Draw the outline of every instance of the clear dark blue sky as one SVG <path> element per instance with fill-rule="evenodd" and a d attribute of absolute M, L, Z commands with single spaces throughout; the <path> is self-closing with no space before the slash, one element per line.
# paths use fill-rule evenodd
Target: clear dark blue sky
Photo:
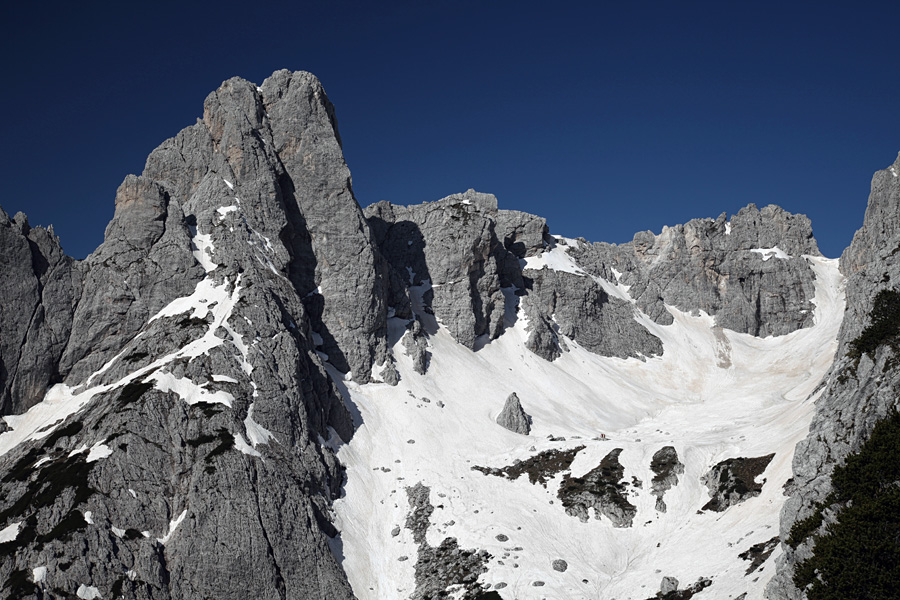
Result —
<path fill-rule="evenodd" d="M 383 199 L 402 204 L 429 201 L 470 188 L 497 194 L 501 207 L 545 215 L 554 233 L 597 241 L 626 242 L 638 231 L 736 211 L 748 203 L 779 205 L 809 215 L 825 255 L 838 256 L 862 221 L 872 173 L 891 164 L 900 150 L 899 2 L 754 2 L 469 2 L 465 0 L 384 3 L 341 0 L 285 3 L 257 2 L 29 3 L 5 3 L 0 18 L 3 129 L 0 162 L 0 203 L 7 212 L 25 211 L 33 224 L 53 224 L 68 253 L 81 259 L 101 242 L 104 227 L 113 214 L 114 191 L 127 173 L 139 173 L 150 150 L 201 115 L 203 99 L 225 79 L 237 75 L 258 83 L 278 68 L 312 71 L 320 78 L 334 103 L 357 196 L 362 206 Z"/>

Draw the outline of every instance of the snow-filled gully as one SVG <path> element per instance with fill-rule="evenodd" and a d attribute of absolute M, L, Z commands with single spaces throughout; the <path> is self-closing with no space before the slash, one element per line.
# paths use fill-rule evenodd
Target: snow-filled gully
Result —
<path fill-rule="evenodd" d="M 776 536 L 795 444 L 807 434 L 816 396 L 812 394 L 831 364 L 844 307 L 843 282 L 835 260 L 805 257 L 816 275 L 815 326 L 783 336 L 762 339 L 715 327 L 709 315 L 694 316 L 669 307 L 675 323 L 662 327 L 641 314 L 637 318 L 664 342 L 664 355 L 644 361 L 598 357 L 566 339 L 570 351 L 550 364 L 525 349 L 527 320 L 520 318 L 502 336 L 475 353 L 456 343 L 443 327 L 429 339 L 431 360 L 427 375 L 417 375 L 401 343 L 393 348 L 401 378 L 399 385 L 342 383 L 363 421 L 350 443 L 339 447 L 338 457 L 347 468 L 345 494 L 335 505 L 345 570 L 358 597 L 364 600 L 406 599 L 414 592 L 417 545 L 405 525 L 409 509 L 406 488 L 420 482 L 429 487 L 434 509 L 426 539 L 431 546 L 455 536 L 461 548 L 487 550 L 492 556 L 479 580 L 507 598 L 589 598 L 641 600 L 655 596 L 663 576 L 676 577 L 684 588 L 704 576 L 713 582 L 701 597 L 758 599 L 772 574 L 778 551 L 749 576 L 739 554 Z M 630 502 L 638 508 L 632 527 L 615 528 L 607 517 L 582 522 L 566 513 L 556 495 L 563 475 L 583 476 L 615 448 L 620 448 Z M 700 511 L 710 496 L 700 477 L 726 458 L 763 456 L 775 452 L 775 457 L 757 480 L 764 481 L 761 494 L 720 512 Z M 527 477 L 511 480 L 472 470 L 473 466 L 501 468 L 549 449 L 569 449 L 584 445 L 568 471 L 555 475 L 545 486 L 530 484 Z M 677 485 L 665 493 L 666 512 L 657 512 L 651 489 L 650 459 L 662 446 L 674 446 L 685 469 Z M 494 422 L 507 396 L 515 391 L 534 422 L 529 437 L 507 431 Z M 526 268 L 557 268 L 584 275 L 561 244 Z M 605 282 L 618 295 L 627 296 L 627 287 Z M 405 322 L 391 318 L 398 338 Z M 567 563 L 565 572 L 552 568 L 558 558 Z"/>

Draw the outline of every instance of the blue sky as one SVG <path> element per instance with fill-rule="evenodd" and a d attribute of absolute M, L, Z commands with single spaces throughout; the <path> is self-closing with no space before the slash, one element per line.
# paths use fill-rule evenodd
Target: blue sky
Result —
<path fill-rule="evenodd" d="M 899 3 L 757 2 L 490 2 L 446 1 L 381 3 L 349 1 L 275 3 L 262 0 L 251 3 L 37 3 L 3 8 L 0 19 L 4 92 L 0 97 L 5 123 L 0 151 L 0 203 L 7 212 L 25 211 L 33 224 L 53 224 L 68 253 L 81 259 L 100 244 L 118 186 L 127 173 L 139 173 L 150 150 L 201 115 L 203 99 L 225 79 L 237 75 L 259 83 L 276 69 L 308 70 L 320 77 L 335 107 L 359 203 L 429 201 L 470 188 L 497 194 L 501 207 L 541 214 L 556 234 L 619 243 L 629 241 L 635 232 L 738 211 L 746 203 L 775 204 L 810 217 L 823 254 L 837 257 L 861 224 L 872 173 L 891 164 L 900 150 L 900 79 L 897 72 Z"/>

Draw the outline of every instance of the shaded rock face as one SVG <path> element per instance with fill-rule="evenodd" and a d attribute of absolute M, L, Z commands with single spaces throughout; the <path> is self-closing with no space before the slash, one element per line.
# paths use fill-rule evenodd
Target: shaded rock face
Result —
<path fill-rule="evenodd" d="M 781 540 L 787 540 L 795 523 L 812 515 L 818 502 L 823 501 L 832 490 L 831 477 L 835 466 L 842 463 L 849 454 L 857 451 L 868 438 L 877 422 L 887 416 L 892 407 L 897 407 L 897 390 L 900 385 L 900 371 L 896 367 L 896 358 L 892 339 L 884 339 L 857 359 L 848 355 L 857 339 L 872 322 L 871 313 L 879 291 L 900 289 L 900 155 L 893 165 L 874 174 L 863 225 L 841 257 L 841 269 L 846 278 L 846 310 L 838 340 L 838 349 L 823 391 L 818 399 L 808 437 L 797 445 L 793 462 L 794 483 L 781 515 Z M 795 567 L 811 555 L 812 536 L 794 547 L 782 542 L 783 554 L 777 559 L 778 571 L 766 589 L 769 597 L 777 600 L 802 598 L 792 581 Z M 827 517 L 821 527 L 827 527 L 830 521 Z"/>
<path fill-rule="evenodd" d="M 636 312 L 631 303 L 609 295 L 593 278 L 547 269 L 525 271 L 532 281 L 530 293 L 523 299 L 523 306 L 531 327 L 527 344 L 532 351 L 548 360 L 555 360 L 564 349 L 559 343 L 558 334 L 562 334 L 597 354 L 622 358 L 661 355 L 663 350 L 661 341 L 635 320 Z"/>
<path fill-rule="evenodd" d="M 757 482 L 757 478 L 762 474 L 774 457 L 774 453 L 763 457 L 747 458 L 742 457 L 727 459 L 717 464 L 701 479 L 709 490 L 711 498 L 701 509 L 710 511 L 721 512 L 732 506 L 759 495 L 762 490 L 763 482 Z"/>
<path fill-rule="evenodd" d="M 531 427 L 531 417 L 526 414 L 517 395 L 513 392 L 506 400 L 503 408 L 496 419 L 497 423 L 510 431 L 524 435 L 529 435 Z"/>
<path fill-rule="evenodd" d="M 623 482 L 624 468 L 618 459 L 623 449 L 618 448 L 611 451 L 596 468 L 581 477 L 572 477 L 569 473 L 564 476 L 557 495 L 562 502 L 567 514 L 578 517 L 583 523 L 588 520 L 590 511 L 593 507 L 596 520 L 602 515 L 610 519 L 614 527 L 630 527 L 638 509 L 627 500 L 627 484 Z"/>
<path fill-rule="evenodd" d="M 751 204 L 727 221 L 724 214 L 717 219 L 696 219 L 682 225 L 667 227 L 658 235 L 646 232 L 636 234 L 632 242 L 618 246 L 602 243 L 582 244 L 572 252 L 586 272 L 630 287 L 629 294 L 640 309 L 659 324 L 670 324 L 673 318 L 663 305 L 667 304 L 688 312 L 700 310 L 714 316 L 718 326 L 757 336 L 782 335 L 813 324 L 814 275 L 802 255 L 820 256 L 809 219 L 803 215 L 793 215 L 774 205 L 759 209 Z M 780 255 L 771 249 L 776 247 L 784 253 Z"/>
<path fill-rule="evenodd" d="M 19 213 L 12 219 L 0 208 L 0 327 L 0 416 L 23 412 L 42 399 L 48 387 L 61 381 L 66 373 L 60 371 L 59 362 L 72 329 L 72 321 L 81 285 L 81 273 L 77 262 L 65 256 L 51 228 L 31 227 L 24 214 Z"/>
<path fill-rule="evenodd" d="M 383 201 L 367 207 L 365 212 L 375 242 L 395 273 L 393 280 L 403 287 L 431 284 L 426 305 L 461 345 L 474 349 L 479 336 L 496 339 L 503 331 L 506 301 L 502 288 L 523 290 L 526 286 L 518 260 L 542 250 L 547 231 L 545 219 L 515 211 L 498 210 L 495 196 L 469 191 L 417 206 L 399 206 Z M 393 297 L 403 297 L 403 288 L 392 292 Z"/>

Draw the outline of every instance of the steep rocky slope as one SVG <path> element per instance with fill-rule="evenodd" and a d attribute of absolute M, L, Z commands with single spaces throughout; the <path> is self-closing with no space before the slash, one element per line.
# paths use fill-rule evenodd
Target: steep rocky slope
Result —
<path fill-rule="evenodd" d="M 259 86 L 231 78 L 205 100 L 203 118 L 153 150 L 141 175 L 127 177 L 116 194 L 116 211 L 101 246 L 83 262 L 66 258 L 51 230 L 30 227 L 23 215 L 0 217 L 0 597 L 244 598 L 249 591 L 262 598 L 650 598 L 658 591 L 760 599 L 782 549 L 773 545 L 795 444 L 806 436 L 823 376 L 831 366 L 845 305 L 838 263 L 820 257 L 807 219 L 771 206 L 639 234 L 627 245 L 592 244 L 551 235 L 543 218 L 499 208 L 493 196 L 472 191 L 409 207 L 383 202 L 360 209 L 343 159 L 334 108 L 312 74 L 279 70 Z M 882 199 L 842 261 L 856 322 L 842 325 L 842 347 L 864 327 L 866 295 L 890 284 L 895 271 L 871 267 L 893 257 L 872 254 L 894 234 L 879 227 L 878 210 L 896 215 L 897 180 L 876 177 Z M 810 448 L 794 461 L 798 494 L 784 512 L 783 527 L 814 498 L 815 478 L 802 475 Z M 881 382 L 864 358 L 856 376 Z M 513 416 L 497 417 L 514 393 Z M 821 399 L 817 424 L 830 419 Z"/>
<path fill-rule="evenodd" d="M 890 335 L 866 344 L 864 352 L 854 352 L 854 342 L 872 322 L 873 305 L 880 291 L 897 291 L 900 282 L 900 155 L 894 164 L 874 174 L 863 225 L 841 257 L 840 267 L 846 278 L 847 309 L 841 327 L 835 361 L 826 379 L 824 390 L 816 404 L 816 411 L 808 437 L 799 444 L 793 466 L 794 479 L 789 490 L 791 495 L 782 513 L 781 540 L 788 540 L 794 524 L 816 512 L 816 503 L 823 502 L 832 490 L 831 477 L 835 467 L 865 442 L 877 422 L 898 406 L 900 378 L 894 341 Z M 785 553 L 779 562 L 779 574 L 768 587 L 771 598 L 799 598 L 802 594 L 794 587 L 792 579 L 796 565 L 810 556 L 813 532 L 809 532 L 796 548 L 784 543 Z M 827 512 L 823 527 L 833 520 L 835 514 Z"/>

